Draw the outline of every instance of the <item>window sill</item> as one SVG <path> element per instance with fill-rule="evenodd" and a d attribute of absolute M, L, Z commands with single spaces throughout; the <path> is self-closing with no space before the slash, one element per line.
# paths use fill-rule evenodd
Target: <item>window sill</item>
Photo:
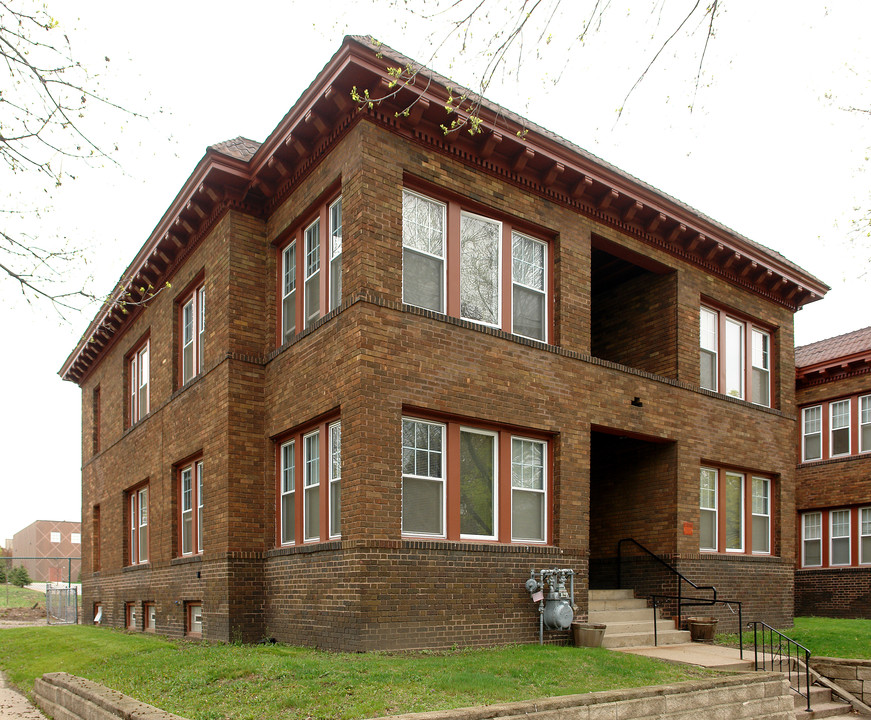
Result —
<path fill-rule="evenodd" d="M 143 570 L 151 570 L 151 562 L 146 562 L 133 565 L 127 565 L 122 568 L 122 572 L 131 572 Z"/>
<path fill-rule="evenodd" d="M 831 464 L 855 461 L 867 460 L 871 461 L 871 452 L 866 451 L 861 453 L 822 459 L 810 460 L 804 460 L 797 464 L 798 469 L 820 466 L 827 464 Z"/>
<path fill-rule="evenodd" d="M 170 563 L 172 567 L 173 566 L 182 565 L 192 563 L 202 562 L 202 554 L 198 554 L 194 555 L 186 556 L 181 557 L 173 558 Z"/>

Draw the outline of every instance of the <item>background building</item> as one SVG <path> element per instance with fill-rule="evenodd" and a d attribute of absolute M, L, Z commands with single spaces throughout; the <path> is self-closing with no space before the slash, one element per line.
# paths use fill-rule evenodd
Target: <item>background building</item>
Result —
<path fill-rule="evenodd" d="M 81 570 L 81 523 L 72 521 L 37 520 L 13 535 L 13 563 L 15 567 L 23 565 L 34 582 L 79 582 Z M 77 558 L 70 562 L 59 558 Z M 37 560 L 28 559 L 17 560 L 29 557 L 42 558 Z"/>

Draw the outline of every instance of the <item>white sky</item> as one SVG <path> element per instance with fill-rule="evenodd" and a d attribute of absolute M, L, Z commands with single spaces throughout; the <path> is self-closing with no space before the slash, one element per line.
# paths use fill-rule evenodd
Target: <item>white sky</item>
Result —
<path fill-rule="evenodd" d="M 547 81 L 563 69 L 561 28 L 575 27 L 582 3 L 568 0 L 573 17 L 559 18 L 543 60 L 523 62 L 520 84 L 513 77 L 488 89 L 487 97 L 525 116 L 792 260 L 833 287 L 827 297 L 796 314 L 796 343 L 802 344 L 870 325 L 869 306 L 871 240 L 857 246 L 849 240 L 850 222 L 871 205 L 870 116 L 841 109 L 850 106 L 871 108 L 871 52 L 867 38 L 871 9 L 867 0 L 840 0 L 828 8 L 803 0 L 767 0 L 764 4 L 725 0 L 693 112 L 689 111 L 701 36 L 675 43 L 632 95 L 619 122 L 615 111 L 650 57 L 657 19 L 627 0 L 614 0 L 601 30 L 571 52 L 571 60 L 557 85 Z M 393 3 L 338 0 L 331 3 L 255 0 L 245 3 L 151 0 L 131 19 L 126 6 L 104 0 L 49 1 L 84 65 L 96 68 L 104 55 L 112 59 L 102 80 L 109 97 L 150 117 L 147 121 L 95 114 L 108 128 L 99 135 L 119 139 L 118 166 L 79 170 L 79 177 L 51 196 L 52 212 L 32 222 L 31 232 L 46 239 L 61 233 L 87 249 L 95 291 L 108 294 L 210 144 L 241 135 L 262 142 L 340 45 L 344 33 L 372 34 L 411 58 L 428 61 L 426 34 L 438 25 L 407 16 Z M 31 307 L 20 301 L 11 283 L 0 281 L 0 317 L 5 352 L 0 353 L 3 411 L 0 418 L 0 542 L 37 519 L 80 519 L 80 389 L 56 375 L 96 309 L 61 323 L 45 305 Z M 479 62 L 446 54 L 432 63 L 437 71 L 470 85 Z M 670 0 L 669 9 L 691 7 L 692 1 Z M 657 31 L 674 26 L 674 19 L 665 15 Z"/>

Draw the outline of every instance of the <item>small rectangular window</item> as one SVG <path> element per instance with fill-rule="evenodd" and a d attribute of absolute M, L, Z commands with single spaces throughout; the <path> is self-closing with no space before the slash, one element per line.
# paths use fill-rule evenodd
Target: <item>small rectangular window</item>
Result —
<path fill-rule="evenodd" d="M 148 562 L 148 485 L 129 492 L 129 557 L 131 565 Z"/>
<path fill-rule="evenodd" d="M 445 312 L 446 205 L 409 191 L 403 190 L 403 302 L 438 312 Z"/>
<path fill-rule="evenodd" d="M 859 424 L 860 422 L 859 436 L 860 452 L 871 452 L 871 395 L 859 398 L 860 407 L 860 411 Z"/>
<path fill-rule="evenodd" d="M 770 482 L 767 478 L 752 477 L 752 549 L 754 553 L 766 554 L 770 553 Z"/>
<path fill-rule="evenodd" d="M 317 219 L 307 227 L 304 233 L 305 251 L 305 278 L 304 282 L 305 306 L 305 326 L 308 327 L 320 317 L 320 219 Z"/>
<path fill-rule="evenodd" d="M 187 608 L 187 634 L 196 637 L 201 637 L 203 630 L 203 612 L 201 603 L 188 603 Z"/>
<path fill-rule="evenodd" d="M 73 532 L 75 533 L 71 533 L 71 543 L 74 544 L 81 544 L 81 533 L 77 533 Z"/>
<path fill-rule="evenodd" d="M 281 530 L 280 541 L 282 545 L 294 544 L 296 531 L 295 520 L 295 442 L 291 441 L 282 445 L 280 449 L 281 458 L 280 503 L 280 526 Z"/>
<path fill-rule="evenodd" d="M 320 457 L 319 432 L 315 432 L 303 437 L 304 466 L 303 470 L 304 490 L 304 541 L 320 540 Z"/>
<path fill-rule="evenodd" d="M 718 386 L 718 313 L 705 307 L 700 307 L 700 387 L 717 392 Z"/>
<path fill-rule="evenodd" d="M 834 566 L 839 565 L 849 565 L 851 561 L 850 544 L 850 510 L 839 510 L 830 512 L 831 551 L 830 558 L 830 565 Z"/>
<path fill-rule="evenodd" d="M 149 356 L 149 342 L 147 341 L 129 356 L 129 421 L 131 426 L 147 415 L 149 411 L 149 381 L 150 377 Z"/>
<path fill-rule="evenodd" d="M 444 459 L 444 425 L 413 419 L 403 419 L 402 426 L 402 533 L 445 537 L 444 501 L 445 490 Z"/>
<path fill-rule="evenodd" d="M 342 201 L 341 197 L 330 205 L 329 210 L 330 274 L 329 280 L 330 284 L 330 310 L 334 309 L 341 304 L 342 292 Z"/>
<path fill-rule="evenodd" d="M 329 474 L 329 500 L 330 538 L 340 537 L 341 531 L 341 423 L 337 422 L 329 425 L 329 453 L 330 457 Z"/>
<path fill-rule="evenodd" d="M 817 567 L 822 565 L 822 517 L 820 512 L 815 512 L 811 513 L 806 513 L 802 516 L 803 536 L 803 566 L 808 567 Z"/>
<path fill-rule="evenodd" d="M 822 459 L 822 406 L 813 406 L 815 407 L 804 408 L 802 413 L 803 423 L 803 460 L 808 461 Z"/>
<path fill-rule="evenodd" d="M 512 511 L 512 540 L 522 542 L 546 542 L 547 479 L 546 468 L 546 443 L 541 441 L 512 437 L 511 493 Z"/>
<path fill-rule="evenodd" d="M 125 604 L 125 621 L 126 629 L 130 631 L 136 630 L 136 610 L 135 603 L 129 602 Z"/>
<path fill-rule="evenodd" d="M 700 518 L 699 523 L 700 549 L 714 551 L 718 550 L 718 543 L 717 532 L 718 528 L 717 491 L 717 471 L 709 468 L 701 468 L 700 477 Z"/>
<path fill-rule="evenodd" d="M 294 241 L 283 250 L 282 257 L 282 342 L 286 343 L 292 338 L 296 331 L 296 242 Z"/>
<path fill-rule="evenodd" d="M 769 334 L 753 328 L 752 333 L 752 346 L 751 350 L 752 360 L 752 402 L 764 406 L 770 406 L 770 339 Z"/>
<path fill-rule="evenodd" d="M 830 443 L 830 457 L 845 455 L 850 453 L 850 400 L 844 400 L 830 403 L 830 426 L 831 430 Z"/>
<path fill-rule="evenodd" d="M 52 531 L 51 533 L 50 531 L 50 542 L 53 543 L 60 543 L 61 541 L 61 533 Z"/>
<path fill-rule="evenodd" d="M 154 603 L 144 603 L 143 608 L 143 613 L 144 631 L 153 633 L 156 629 L 156 607 Z"/>

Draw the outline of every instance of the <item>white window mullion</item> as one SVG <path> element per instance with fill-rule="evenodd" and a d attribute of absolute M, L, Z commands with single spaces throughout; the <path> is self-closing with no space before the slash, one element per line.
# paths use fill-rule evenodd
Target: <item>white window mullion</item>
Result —
<path fill-rule="evenodd" d="M 699 534 L 700 550 L 718 551 L 718 471 L 711 468 L 701 468 L 700 475 L 700 509 Z"/>
<path fill-rule="evenodd" d="M 442 424 L 408 418 L 402 418 L 402 534 L 435 537 L 445 537 L 445 470 L 445 445 L 446 427 Z"/>
<path fill-rule="evenodd" d="M 342 198 L 340 197 L 330 205 L 328 213 L 329 217 L 329 242 L 330 262 L 329 273 L 330 295 L 330 311 L 341 305 L 342 291 Z"/>
<path fill-rule="evenodd" d="M 513 542 L 523 542 L 544 543 L 547 539 L 547 442 L 512 436 L 511 487 L 511 515 L 512 519 L 511 538 Z"/>
<path fill-rule="evenodd" d="M 818 460 L 822 458 L 822 406 L 815 406 L 802 409 L 802 457 L 803 461 Z"/>
<path fill-rule="evenodd" d="M 294 241 L 282 252 L 282 275 L 283 279 L 282 286 L 282 342 L 286 343 L 292 338 L 296 331 L 296 242 Z"/>
<path fill-rule="evenodd" d="M 320 539 L 320 433 L 316 431 L 303 437 L 303 477 L 304 483 L 303 516 L 304 541 L 315 541 Z"/>
<path fill-rule="evenodd" d="M 822 516 L 820 512 L 811 512 L 802 515 L 802 567 L 818 567 L 822 565 Z"/>
<path fill-rule="evenodd" d="M 338 538 L 341 534 L 341 423 L 337 422 L 329 425 L 329 454 L 330 458 L 329 469 L 329 511 L 330 529 L 329 533 L 331 538 Z"/>
<path fill-rule="evenodd" d="M 282 445 L 280 450 L 281 456 L 280 523 L 280 540 L 283 545 L 294 544 L 296 535 L 295 516 L 295 441 L 291 441 Z"/>

